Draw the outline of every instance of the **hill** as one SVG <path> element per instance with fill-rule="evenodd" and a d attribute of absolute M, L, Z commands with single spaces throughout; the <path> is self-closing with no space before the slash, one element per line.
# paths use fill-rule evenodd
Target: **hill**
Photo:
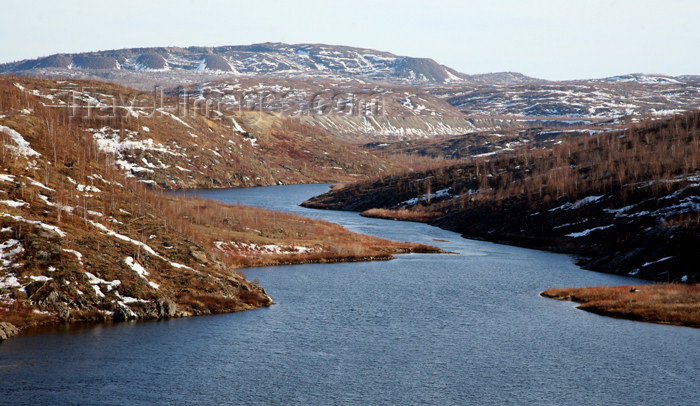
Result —
<path fill-rule="evenodd" d="M 696 265 L 700 257 L 695 247 L 700 243 L 700 203 L 698 196 L 700 173 L 700 112 L 695 111 L 667 119 L 643 121 L 623 131 L 601 132 L 559 141 L 547 148 L 531 148 L 528 144 L 497 155 L 477 157 L 467 163 L 351 184 L 304 202 L 308 207 L 365 211 L 365 215 L 430 222 L 435 225 L 462 233 L 467 237 L 574 253 L 584 257 L 580 264 L 591 269 L 662 281 L 697 282 L 700 278 Z"/>
<path fill-rule="evenodd" d="M 188 91 L 194 97 L 200 97 L 215 104 L 222 103 L 238 106 L 250 104 L 265 112 L 272 112 L 293 118 L 306 124 L 314 126 L 335 137 L 356 145 L 365 141 L 416 138 L 431 138 L 443 135 L 463 134 L 475 130 L 475 124 L 447 102 L 417 87 L 381 84 L 364 84 L 346 80 L 339 80 L 280 78 L 257 78 L 222 79 L 185 87 L 182 92 Z"/>
<path fill-rule="evenodd" d="M 545 119 L 562 122 L 574 120 L 583 121 L 601 121 L 629 116 L 639 117 L 648 116 L 667 116 L 691 109 L 698 105 L 700 82 L 686 79 L 663 76 L 623 75 L 616 78 L 559 82 L 511 84 L 458 84 L 438 85 L 428 89 L 429 93 L 446 101 L 469 117 L 517 118 L 528 120 L 538 120 Z"/>
<path fill-rule="evenodd" d="M 22 328 L 43 323 L 161 318 L 246 310 L 273 304 L 263 288 L 245 279 L 238 267 L 314 262 L 390 259 L 393 252 L 436 251 L 428 246 L 393 242 L 352 233 L 336 224 L 253 208 L 164 195 L 158 184 L 177 178 L 198 161 L 188 162 L 184 147 L 167 137 L 191 132 L 201 134 L 194 139 L 216 151 L 214 140 L 243 140 L 243 133 L 222 138 L 220 124 L 211 121 L 212 135 L 208 136 L 204 119 L 186 121 L 167 115 L 141 120 L 131 116 L 71 115 L 72 107 L 52 108 L 53 95 L 46 93 L 52 83 L 1 78 L 0 91 L 0 340 Z M 212 177 L 191 174 L 190 184 L 216 179 L 217 171 Z M 153 136 L 144 140 L 138 132 Z M 75 97 L 88 97 L 83 91 Z"/>
<path fill-rule="evenodd" d="M 259 43 L 261 44 L 209 47 L 191 47 L 187 48 L 169 47 L 137 48 L 70 54 L 57 54 L 45 57 L 0 65 L 0 73 L 59 72 L 71 71 L 83 78 L 95 78 L 96 71 L 131 72 L 147 73 L 152 77 L 169 78 L 174 73 L 190 73 L 204 77 L 240 75 L 251 76 L 299 77 L 334 79 L 351 77 L 359 80 L 382 81 L 409 84 L 462 82 L 469 81 L 471 77 L 440 64 L 431 59 L 396 55 L 388 52 L 338 45 L 308 44 Z M 522 83 L 536 80 L 519 74 L 505 73 L 479 75 L 474 79 L 480 82 L 487 81 L 503 83 Z"/>

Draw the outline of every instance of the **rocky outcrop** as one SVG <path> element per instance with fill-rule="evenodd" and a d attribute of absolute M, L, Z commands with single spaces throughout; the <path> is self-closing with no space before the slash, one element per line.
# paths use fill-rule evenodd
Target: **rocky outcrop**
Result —
<path fill-rule="evenodd" d="M 18 333 L 18 329 L 12 324 L 7 322 L 0 322 L 0 342 L 1 342 L 17 334 Z"/>
<path fill-rule="evenodd" d="M 197 69 L 198 70 L 204 70 L 226 72 L 233 72 L 233 70 L 227 61 L 223 57 L 216 55 L 205 55 Z"/>
<path fill-rule="evenodd" d="M 137 71 L 138 70 L 162 70 L 167 68 L 167 61 L 160 55 L 156 53 L 146 53 L 138 56 L 135 61 Z"/>

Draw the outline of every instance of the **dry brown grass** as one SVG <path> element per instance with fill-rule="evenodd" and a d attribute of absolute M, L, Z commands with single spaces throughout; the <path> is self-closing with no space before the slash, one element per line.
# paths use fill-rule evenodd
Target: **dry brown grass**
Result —
<path fill-rule="evenodd" d="M 270 305 L 263 297 L 244 290 L 238 297 L 225 297 L 213 295 L 202 294 L 196 295 L 189 292 L 182 292 L 176 298 L 179 305 L 187 307 L 192 310 L 195 314 L 215 314 L 240 311 Z"/>
<path fill-rule="evenodd" d="M 178 211 L 168 218 L 184 224 L 180 225 L 190 238 L 211 249 L 221 260 L 230 265 L 241 267 L 318 262 L 353 261 L 371 259 L 389 259 L 393 253 L 412 252 L 441 252 L 437 248 L 415 243 L 399 242 L 353 233 L 339 225 L 321 220 L 313 220 L 292 214 L 276 212 L 239 205 L 229 205 L 209 200 L 176 198 L 169 201 L 168 207 Z M 239 252 L 217 248 L 216 241 L 233 241 L 259 245 L 272 245 L 280 247 L 303 247 L 310 250 L 303 253 L 289 253 L 257 255 L 245 255 Z"/>
<path fill-rule="evenodd" d="M 689 285 L 681 284 L 657 284 L 648 285 L 605 287 L 565 288 L 555 288 L 544 291 L 541 296 L 562 300 L 569 300 L 580 303 L 580 309 L 604 315 L 634 320 L 666 324 L 680 325 L 700 328 L 700 285 L 696 284 Z"/>
<path fill-rule="evenodd" d="M 444 214 L 437 211 L 430 211 L 424 212 L 405 209 L 379 209 L 375 208 L 373 209 L 366 210 L 361 213 L 362 216 L 395 220 L 421 222 L 429 222 L 438 218 Z"/>
<path fill-rule="evenodd" d="M 177 113 L 187 126 L 166 115 L 153 113 L 152 106 L 161 104 L 173 112 L 179 101 L 166 93 L 162 99 L 151 93 L 102 82 L 81 80 L 59 81 L 37 78 L 7 76 L 0 81 L 0 111 L 9 117 L 25 108 L 31 108 L 41 116 L 41 124 L 71 121 L 75 134 L 89 128 L 98 129 L 106 126 L 118 131 L 122 139 L 128 130 L 137 142 L 149 139 L 183 155 L 174 155 L 153 149 L 128 151 L 123 154 L 126 160 L 141 165 L 143 157 L 150 162 L 162 162 L 165 166 L 156 165 L 151 171 L 141 171 L 135 174 L 139 179 L 153 181 L 164 189 L 237 187 L 304 183 L 320 183 L 366 179 L 375 174 L 403 170 L 407 167 L 388 157 L 382 158 L 357 146 L 337 139 L 322 129 L 271 113 L 254 114 L 250 112 L 236 115 L 236 120 L 249 133 L 245 135 L 235 132 L 230 121 L 210 112 L 207 116 L 191 102 L 185 112 L 182 102 Z M 69 90 L 84 91 L 93 96 L 101 95 L 103 103 L 111 107 L 99 110 L 81 99 L 71 99 Z M 136 109 L 153 115 L 134 117 L 122 106 L 134 103 Z M 39 102 L 56 106 L 59 101 L 73 106 L 70 110 L 63 108 L 42 109 Z M 35 91 L 55 98 L 50 100 L 27 93 Z M 57 133 L 59 140 L 79 141 L 77 137 L 66 138 Z M 44 137 L 46 144 L 52 143 L 55 137 Z M 13 83 L 22 85 L 28 91 L 20 91 Z M 176 166 L 181 166 L 188 171 L 171 170 Z"/>
<path fill-rule="evenodd" d="M 124 225 L 109 225 L 118 231 L 141 241 L 149 235 L 157 236 L 151 243 L 155 246 L 171 245 L 184 237 L 229 266 L 240 267 L 295 263 L 388 258 L 392 253 L 416 251 L 437 252 L 435 248 L 414 244 L 400 243 L 352 233 L 337 225 L 318 220 L 311 220 L 298 216 L 238 205 L 228 205 L 218 202 L 168 196 L 138 181 L 133 177 L 128 178 L 113 166 L 115 158 L 98 150 L 89 133 L 82 131 L 80 127 L 99 127 L 108 123 L 115 128 L 131 126 L 128 115 L 111 123 L 94 117 L 87 119 L 68 119 L 64 110 L 47 109 L 39 98 L 22 91 L 14 85 L 15 81 L 23 83 L 25 87 L 45 90 L 53 85 L 51 81 L 27 78 L 12 78 L 0 82 L 0 99 L 3 110 L 16 111 L 22 108 L 31 108 L 33 115 L 6 118 L 4 122 L 23 133 L 36 149 L 65 166 L 47 167 L 46 175 L 41 171 L 30 175 L 57 190 L 55 194 L 44 192 L 52 199 L 76 209 L 68 215 L 47 207 L 49 212 L 56 211 L 56 224 L 67 229 L 73 236 L 85 234 L 86 212 L 92 210 L 120 220 Z M 236 255 L 214 247 L 216 241 L 249 243 L 261 245 L 300 246 L 311 248 L 312 252 L 296 255 L 268 255 L 248 256 Z M 323 136 L 322 131 L 288 118 L 276 132 L 287 131 L 279 137 L 293 137 L 290 142 L 295 143 L 309 134 Z M 178 127 L 172 119 L 142 119 L 137 125 L 147 124 L 151 129 L 149 135 L 160 142 L 159 136 L 176 134 Z M 117 94 L 124 91 L 127 100 L 135 91 L 114 85 L 97 82 L 80 82 L 80 84 L 106 94 Z M 81 198 L 71 183 L 66 180 L 68 176 L 80 183 L 97 185 L 103 191 L 86 200 Z M 45 205 L 35 195 L 42 190 L 26 190 L 32 196 L 25 196 L 23 189 L 20 199 L 29 201 L 38 211 Z M 24 171 L 8 167 L 19 164 L 14 160 L 2 158 L 1 163 L 13 173 Z M 87 176 L 93 173 L 101 174 L 109 183 L 91 181 Z M 341 145 L 341 152 L 346 156 L 352 156 L 352 152 Z M 182 257 L 183 263 L 190 264 L 191 258 Z M 3 142 L 11 143 L 3 133 Z M 192 119 L 191 125 L 203 124 Z M 126 217 L 121 210 L 129 213 Z"/>
<path fill-rule="evenodd" d="M 20 330 L 30 327 L 38 326 L 54 319 L 50 316 L 42 313 L 38 313 L 34 311 L 35 309 L 17 302 L 15 302 L 9 306 L 0 305 L 0 321 L 4 322 L 8 322 L 12 324 Z"/>

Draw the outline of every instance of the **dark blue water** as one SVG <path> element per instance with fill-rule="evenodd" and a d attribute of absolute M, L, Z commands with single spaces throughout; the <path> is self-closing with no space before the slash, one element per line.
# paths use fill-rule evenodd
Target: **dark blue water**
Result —
<path fill-rule="evenodd" d="M 315 211 L 295 206 L 306 198 L 327 190 L 325 184 L 197 192 L 201 196 L 295 212 L 336 222 L 358 231 L 390 238 L 436 244 L 461 255 L 405 255 L 388 262 L 285 266 L 245 270 L 248 278 L 257 278 L 278 304 L 270 308 L 241 313 L 176 320 L 64 328 L 25 334 L 0 344 L 0 404 L 99 404 L 122 405 L 145 404 L 415 404 L 696 405 L 700 398 L 700 330 L 612 319 L 576 310 L 572 304 L 542 298 L 537 295 L 547 287 L 629 284 L 639 280 L 580 270 L 568 256 L 462 239 L 456 234 L 420 224 L 362 218 L 354 213 Z"/>

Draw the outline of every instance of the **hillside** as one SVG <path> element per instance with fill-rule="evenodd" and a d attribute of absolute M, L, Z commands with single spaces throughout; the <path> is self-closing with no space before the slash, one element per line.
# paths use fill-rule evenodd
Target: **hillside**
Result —
<path fill-rule="evenodd" d="M 333 136 L 354 144 L 369 140 L 428 138 L 444 135 L 462 134 L 475 130 L 475 124 L 447 102 L 417 87 L 382 84 L 364 84 L 346 80 L 336 80 L 285 78 L 255 78 L 222 79 L 185 87 L 190 94 L 217 103 L 223 103 L 238 107 L 252 105 L 262 111 L 278 113 L 316 127 Z"/>
<path fill-rule="evenodd" d="M 253 104 L 265 111 L 279 112 L 324 129 L 329 134 L 353 143 L 406 141 L 465 135 L 488 131 L 494 132 L 559 128 L 586 128 L 594 130 L 636 121 L 650 117 L 665 117 L 692 109 L 700 103 L 700 82 L 677 80 L 662 81 L 643 76 L 647 80 L 613 81 L 592 80 L 572 82 L 552 82 L 504 84 L 456 83 L 412 86 L 382 83 L 360 83 L 347 79 L 326 80 L 322 79 L 301 79 L 293 76 L 289 78 L 251 77 L 224 78 L 189 86 L 190 92 L 212 100 L 234 102 L 245 101 Z"/>
<path fill-rule="evenodd" d="M 276 113 L 245 110 L 236 105 L 217 104 L 216 109 L 193 100 L 186 100 L 171 92 L 145 92 L 103 82 L 54 80 L 11 77 L 13 84 L 33 99 L 76 118 L 73 124 L 96 140 L 99 151 L 114 153 L 116 163 L 127 175 L 145 183 L 152 183 L 166 189 L 231 187 L 347 181 L 365 178 L 373 174 L 401 169 L 402 165 L 379 157 L 330 135 L 325 130 Z"/>
<path fill-rule="evenodd" d="M 533 127 L 525 129 L 511 128 L 503 128 L 497 131 L 476 131 L 462 135 L 397 141 L 371 142 L 362 146 L 373 152 L 390 156 L 413 155 L 448 160 L 467 159 L 492 156 L 499 154 L 509 153 L 519 148 L 550 148 L 558 143 L 567 142 L 579 137 L 584 137 L 600 133 L 622 132 L 634 121 L 630 119 L 622 119 L 595 123 L 581 122 L 572 122 L 565 125 L 543 121 L 548 127 Z"/>
<path fill-rule="evenodd" d="M 475 158 L 467 163 L 351 184 L 304 202 L 308 207 L 365 211 L 366 215 L 429 222 L 440 227 L 460 232 L 469 237 L 578 254 L 583 257 L 580 264 L 591 269 L 663 281 L 698 282 L 700 277 L 696 264 L 700 258 L 695 248 L 700 242 L 700 202 L 698 196 L 700 173 L 700 113 L 695 111 L 667 119 L 643 121 L 621 132 L 601 132 L 558 141 L 549 148 L 531 148 L 527 145 L 496 155 Z"/>
<path fill-rule="evenodd" d="M 679 113 L 694 108 L 700 101 L 700 81 L 678 78 L 637 75 L 618 76 L 619 80 L 601 80 L 597 79 L 565 82 L 510 84 L 486 84 L 482 85 L 460 84 L 439 85 L 428 89 L 429 93 L 446 101 L 469 117 L 519 118 L 529 120 L 546 118 L 562 122 L 577 120 L 599 121 L 629 116 L 666 116 Z"/>
<path fill-rule="evenodd" d="M 126 116 L 106 117 L 70 115 L 70 109 L 50 107 L 47 81 L 22 81 L 0 78 L 0 254 L 0 340 L 22 328 L 43 323 L 183 317 L 193 315 L 246 310 L 271 305 L 272 300 L 259 285 L 246 280 L 239 267 L 297 263 L 389 259 L 394 252 L 435 252 L 434 247 L 394 242 L 352 233 L 335 224 L 252 208 L 165 195 L 157 185 L 165 182 L 158 177 L 184 171 L 175 166 L 195 165 L 183 158 L 185 149 L 166 136 L 198 131 L 199 143 L 212 142 L 218 138 L 243 140 L 243 134 L 205 137 L 204 119 L 186 125 L 169 115 L 144 119 Z M 142 171 L 134 168 L 149 168 L 148 162 L 160 165 L 164 171 Z M 136 130 L 149 134 L 153 139 L 137 138 Z M 214 178 L 197 177 L 191 184 Z M 212 129 L 222 129 L 213 120 Z M 124 143 L 111 143 L 116 137 Z"/>

